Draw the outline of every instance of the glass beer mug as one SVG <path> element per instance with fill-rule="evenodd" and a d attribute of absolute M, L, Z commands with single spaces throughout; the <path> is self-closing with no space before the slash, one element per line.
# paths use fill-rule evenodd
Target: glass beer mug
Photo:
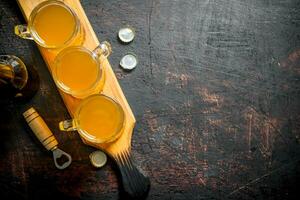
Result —
<path fill-rule="evenodd" d="M 80 45 L 83 41 L 84 35 L 84 31 L 82 26 L 75 12 L 68 6 L 64 2 L 60 1 L 55 1 L 51 0 L 40 3 L 36 6 L 31 13 L 29 18 L 28 25 L 19 25 L 15 26 L 15 34 L 22 38 L 27 39 L 34 40 L 36 43 L 45 48 L 62 48 L 67 46 L 70 44 L 78 41 Z"/>
<path fill-rule="evenodd" d="M 105 41 L 100 43 L 98 47 L 92 51 L 84 47 L 80 46 L 74 46 L 68 47 L 60 52 L 55 59 L 54 63 L 54 67 L 52 72 L 53 78 L 58 88 L 67 93 L 77 98 L 84 98 L 90 95 L 100 93 L 103 88 L 105 80 L 104 73 L 104 69 L 102 63 L 103 59 L 107 57 L 111 54 L 111 45 Z"/>
<path fill-rule="evenodd" d="M 90 143 L 95 144 L 109 143 L 117 139 L 121 135 L 124 125 L 125 117 L 124 112 L 120 104 L 111 98 L 107 96 L 100 94 L 96 94 L 88 97 L 81 101 L 75 112 L 73 119 L 60 122 L 59 125 L 60 130 L 65 131 L 72 131 L 77 130 L 82 138 Z"/>

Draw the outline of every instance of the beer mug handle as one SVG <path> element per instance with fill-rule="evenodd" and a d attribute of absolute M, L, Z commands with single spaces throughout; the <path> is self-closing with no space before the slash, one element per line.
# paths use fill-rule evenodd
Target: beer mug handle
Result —
<path fill-rule="evenodd" d="M 100 43 L 92 52 L 98 56 L 100 58 L 102 56 L 106 58 L 112 53 L 112 48 L 110 43 L 106 41 L 104 41 Z"/>
<path fill-rule="evenodd" d="M 33 39 L 33 38 L 27 25 L 17 25 L 14 27 L 14 31 L 16 35 L 24 39 L 34 40 Z"/>
<path fill-rule="evenodd" d="M 74 119 L 69 119 L 71 120 L 66 120 L 59 122 L 59 129 L 62 131 L 76 131 L 77 129 L 77 127 Z"/>

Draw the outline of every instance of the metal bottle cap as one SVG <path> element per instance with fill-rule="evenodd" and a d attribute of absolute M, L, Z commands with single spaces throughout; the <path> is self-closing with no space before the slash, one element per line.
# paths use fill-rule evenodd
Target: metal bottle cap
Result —
<path fill-rule="evenodd" d="M 120 65 L 123 69 L 127 70 L 131 70 L 135 68 L 138 62 L 138 61 L 135 55 L 130 53 L 122 57 L 121 62 L 120 60 Z"/>
<path fill-rule="evenodd" d="M 105 153 L 99 150 L 97 151 L 92 152 L 90 155 L 89 155 L 91 163 L 92 163 L 92 165 L 98 168 L 102 167 L 106 164 L 107 160 L 107 157 Z"/>
<path fill-rule="evenodd" d="M 134 29 L 133 29 L 130 27 L 123 27 L 125 28 L 121 28 L 118 33 L 118 36 L 121 41 L 125 43 L 129 43 L 130 42 L 134 39 L 135 35 L 135 33 Z"/>

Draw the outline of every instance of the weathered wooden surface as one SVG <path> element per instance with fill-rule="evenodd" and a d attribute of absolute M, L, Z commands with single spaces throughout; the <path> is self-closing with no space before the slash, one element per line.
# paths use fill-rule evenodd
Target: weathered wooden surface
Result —
<path fill-rule="evenodd" d="M 137 120 L 132 146 L 132 152 L 138 166 L 150 176 L 152 184 L 148 199 L 289 199 L 299 193 L 296 186 L 300 177 L 300 80 L 300 3 L 296 0 L 283 1 L 279 0 L 226 1 L 222 0 L 163 0 L 142 1 L 138 0 L 94 1 L 82 0 L 81 2 L 97 35 L 101 38 L 109 38 L 114 48 L 110 61 L 128 101 L 132 108 Z M 24 59 L 26 63 L 35 64 L 41 79 L 40 90 L 32 100 L 25 104 L 12 103 L 0 106 L 0 199 L 34 199 L 62 197 L 66 199 L 117 199 L 121 197 L 114 165 L 111 161 L 101 170 L 96 170 L 89 164 L 88 155 L 93 149 L 84 145 L 76 133 L 64 134 L 59 132 L 57 126 L 59 121 L 68 117 L 67 112 L 34 43 L 16 38 L 12 31 L 14 25 L 23 22 L 22 16 L 15 2 L 8 0 L 0 0 L 0 53 L 14 54 Z M 23 120 L 20 113 L 33 104 L 54 132 L 60 144 L 61 148 L 72 155 L 74 161 L 67 170 L 60 171 L 55 168 L 51 156 L 35 139 Z M 117 31 L 121 26 L 129 24 L 136 28 L 137 36 L 132 44 L 126 46 L 119 44 L 116 37 Z M 130 73 L 122 71 L 118 66 L 121 56 L 130 51 L 135 52 L 139 59 L 139 66 Z"/>

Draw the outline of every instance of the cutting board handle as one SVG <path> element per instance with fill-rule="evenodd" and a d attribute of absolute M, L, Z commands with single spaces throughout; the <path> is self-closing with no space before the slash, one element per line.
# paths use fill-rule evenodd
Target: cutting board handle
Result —
<path fill-rule="evenodd" d="M 140 199 L 146 196 L 149 190 L 150 186 L 150 179 L 140 172 L 134 164 L 130 155 L 129 151 L 123 151 L 123 152 L 114 157 L 121 173 L 122 179 L 123 187 L 125 191 L 130 197 Z"/>

